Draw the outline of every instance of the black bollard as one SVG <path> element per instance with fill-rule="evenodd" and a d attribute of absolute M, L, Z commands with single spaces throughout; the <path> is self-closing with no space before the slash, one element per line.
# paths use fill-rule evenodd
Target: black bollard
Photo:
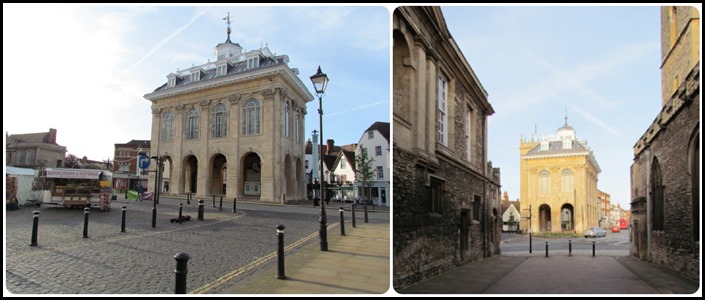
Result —
<path fill-rule="evenodd" d="M 179 224 L 182 224 L 182 203 L 180 203 L 179 206 L 179 211 L 178 220 Z"/>
<path fill-rule="evenodd" d="M 84 225 L 83 234 L 83 238 L 88 238 L 88 225 L 90 208 L 89 207 L 85 207 L 84 210 Z"/>
<path fill-rule="evenodd" d="M 532 233 L 533 232 L 529 231 L 529 253 L 532 253 Z"/>
<path fill-rule="evenodd" d="M 278 248 L 277 252 L 278 262 L 278 266 L 276 279 L 286 279 L 285 273 L 284 256 L 284 232 L 285 226 L 281 224 L 276 226 L 277 230 L 278 242 Z"/>
<path fill-rule="evenodd" d="M 190 204 L 191 196 L 191 192 L 188 192 L 187 195 L 187 204 Z"/>
<path fill-rule="evenodd" d="M 572 247 L 571 240 L 569 240 L 569 256 L 572 256 Z"/>
<path fill-rule="evenodd" d="M 34 211 L 33 214 L 33 226 L 32 231 L 31 242 L 30 246 L 36 246 L 38 245 L 37 241 L 38 229 L 38 224 L 40 211 Z"/>
<path fill-rule="evenodd" d="M 545 257 L 548 257 L 549 256 L 548 251 L 548 243 L 546 240 L 545 245 Z"/>
<path fill-rule="evenodd" d="M 592 256 L 595 257 L 595 241 L 593 241 L 592 244 Z"/>
<path fill-rule="evenodd" d="M 236 213 L 236 205 L 237 199 L 235 196 L 234 200 L 233 209 L 232 208 L 232 213 Z"/>
<path fill-rule="evenodd" d="M 222 210 L 223 197 L 221 195 L 219 205 L 219 211 L 223 211 Z"/>
<path fill-rule="evenodd" d="M 156 207 L 153 207 L 152 212 L 152 228 L 155 228 L 156 227 L 156 223 L 157 211 Z"/>
<path fill-rule="evenodd" d="M 126 206 L 122 206 L 122 213 L 121 228 L 121 232 L 127 232 L 125 231 L 126 215 Z"/>
<path fill-rule="evenodd" d="M 340 216 L 340 235 L 345 236 L 344 219 L 344 208 L 342 207 L 339 208 Z"/>
<path fill-rule="evenodd" d="M 368 223 L 368 213 L 366 201 L 363 203 L 364 211 L 364 223 Z"/>
<path fill-rule="evenodd" d="M 356 228 L 356 221 L 355 212 L 356 206 L 354 203 L 351 206 L 352 218 L 352 227 L 355 228 Z"/>
<path fill-rule="evenodd" d="M 126 189 L 125 192 L 125 199 L 128 199 L 128 193 L 129 189 Z"/>
<path fill-rule="evenodd" d="M 198 208 L 198 220 L 203 221 L 204 219 L 204 202 L 202 198 L 198 203 L 199 207 Z"/>
<path fill-rule="evenodd" d="M 175 294 L 186 294 L 186 281 L 188 272 L 187 268 L 187 264 L 190 257 L 187 253 L 179 252 L 174 257 L 177 262 L 175 270 Z"/>
<path fill-rule="evenodd" d="M 212 207 L 215 208 L 216 207 L 215 204 L 215 195 L 212 195 Z"/>

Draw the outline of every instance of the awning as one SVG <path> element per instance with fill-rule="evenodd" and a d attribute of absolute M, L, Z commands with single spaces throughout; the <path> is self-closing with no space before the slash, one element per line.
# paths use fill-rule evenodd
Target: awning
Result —
<path fill-rule="evenodd" d="M 105 172 L 107 175 L 107 171 L 103 170 L 87 169 L 46 169 L 46 178 L 59 178 L 82 179 L 99 179 L 100 174 Z"/>
<path fill-rule="evenodd" d="M 352 186 L 343 186 L 339 187 L 335 186 L 336 187 L 331 187 L 328 189 L 333 190 L 353 191 L 354 189 L 354 187 Z"/>

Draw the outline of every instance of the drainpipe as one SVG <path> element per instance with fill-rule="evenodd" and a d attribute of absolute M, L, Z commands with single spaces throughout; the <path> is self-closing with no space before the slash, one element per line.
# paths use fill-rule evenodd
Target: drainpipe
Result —
<path fill-rule="evenodd" d="M 487 160 L 487 148 L 488 150 L 487 138 L 488 130 L 486 116 L 483 120 L 482 125 L 484 130 L 483 141 L 483 153 L 482 157 L 483 161 L 483 175 L 484 179 L 483 190 L 483 197 L 482 201 L 483 213 L 481 217 L 481 230 L 483 233 L 483 257 L 487 257 L 487 238 L 488 232 L 486 224 L 487 206 L 487 187 L 488 183 Z"/>
<path fill-rule="evenodd" d="M 646 179 L 647 184 L 646 191 L 646 223 L 647 245 L 647 250 L 646 257 L 648 261 L 651 261 L 651 240 L 652 228 L 651 205 L 651 184 L 652 186 L 651 177 L 651 158 L 650 147 L 645 148 L 646 161 Z"/>

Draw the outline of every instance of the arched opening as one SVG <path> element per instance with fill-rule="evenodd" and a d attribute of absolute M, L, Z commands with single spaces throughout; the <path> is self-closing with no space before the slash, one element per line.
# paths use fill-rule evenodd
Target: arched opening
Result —
<path fill-rule="evenodd" d="M 407 43 L 403 34 L 400 30 L 394 30 L 393 35 L 393 78 L 394 94 L 393 96 L 394 114 L 398 115 L 408 121 L 410 117 L 410 92 L 411 94 L 410 85 L 411 71 L 410 62 L 411 58 L 408 43 Z"/>
<path fill-rule="evenodd" d="M 226 182 L 227 160 L 225 156 L 221 154 L 217 154 L 212 158 L 212 162 L 210 166 L 210 170 L 211 176 L 210 175 L 209 193 L 213 195 L 224 195 L 226 190 Z"/>
<path fill-rule="evenodd" d="M 546 204 L 542 204 L 539 208 L 539 231 L 544 232 L 550 232 L 551 230 L 551 210 L 550 206 Z"/>
<path fill-rule="evenodd" d="M 261 192 L 261 160 L 260 156 L 255 153 L 251 152 L 243 156 L 242 171 L 242 189 L 244 196 L 260 196 Z"/>
<path fill-rule="evenodd" d="M 701 197 L 699 187 L 700 189 L 700 183 L 699 179 L 700 175 L 700 160 L 699 137 L 700 135 L 698 125 L 691 135 L 689 150 L 689 169 L 691 180 L 691 191 L 692 207 L 691 211 L 692 217 L 693 239 L 695 242 L 699 242 L 700 238 L 700 226 L 702 225 L 700 222 L 700 205 Z"/>
<path fill-rule="evenodd" d="M 664 230 L 664 195 L 662 177 L 660 165 L 658 159 L 654 157 L 651 167 L 651 188 L 650 192 L 651 196 L 651 202 L 652 210 L 651 208 L 652 220 L 652 230 Z"/>
<path fill-rule="evenodd" d="M 302 197 L 304 193 L 305 185 L 305 181 L 303 177 L 304 172 L 301 158 L 297 158 L 296 161 L 295 185 L 296 186 L 295 191 L 296 198 L 297 197 Z"/>
<path fill-rule="evenodd" d="M 285 195 L 286 195 L 286 199 L 291 199 L 293 196 L 294 191 L 293 174 L 293 164 L 291 158 L 289 154 L 288 153 L 285 157 L 284 162 L 284 174 L 286 190 Z"/>
<path fill-rule="evenodd" d="M 164 193 L 170 193 L 171 189 L 170 188 L 170 179 L 173 178 L 172 174 L 173 167 L 173 163 L 172 158 L 168 156 L 164 156 L 163 159 L 161 178 L 161 192 Z"/>
<path fill-rule="evenodd" d="M 569 204 L 564 204 L 561 208 L 561 230 L 564 231 L 574 231 L 574 209 L 573 205 Z"/>
<path fill-rule="evenodd" d="M 184 193 L 197 193 L 197 185 L 198 161 L 196 157 L 192 155 L 188 155 L 184 160 L 184 165 L 182 177 L 184 178 L 183 183 L 182 189 Z"/>
<path fill-rule="evenodd" d="M 491 219 L 492 223 L 490 227 L 491 229 L 491 234 L 490 232 L 491 240 L 492 254 L 499 254 L 499 248 L 495 248 L 496 244 L 497 246 L 498 236 L 497 236 L 499 229 L 499 222 L 502 222 L 501 221 L 498 217 L 498 212 L 496 208 L 493 208 L 492 212 L 492 216 Z"/>

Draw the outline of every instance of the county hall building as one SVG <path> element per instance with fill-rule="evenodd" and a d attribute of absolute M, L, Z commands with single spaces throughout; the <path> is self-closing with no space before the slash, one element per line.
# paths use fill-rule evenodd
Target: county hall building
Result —
<path fill-rule="evenodd" d="M 144 97 L 152 103 L 151 156 L 159 155 L 165 165 L 160 170 L 168 170 L 168 174 L 162 174 L 159 178 L 169 178 L 169 195 L 183 195 L 190 192 L 196 197 L 223 196 L 229 200 L 235 198 L 254 201 L 283 203 L 287 200 L 305 199 L 304 138 L 304 117 L 306 113 L 306 103 L 314 99 L 298 76 L 298 69 L 288 67 L 288 55 L 275 55 L 266 47 L 244 52 L 240 45 L 230 40 L 230 30 L 228 17 L 227 39 L 215 47 L 216 59 L 212 61 L 168 74 L 166 82 Z M 154 186 L 155 176 L 151 172 L 148 186 Z"/>

